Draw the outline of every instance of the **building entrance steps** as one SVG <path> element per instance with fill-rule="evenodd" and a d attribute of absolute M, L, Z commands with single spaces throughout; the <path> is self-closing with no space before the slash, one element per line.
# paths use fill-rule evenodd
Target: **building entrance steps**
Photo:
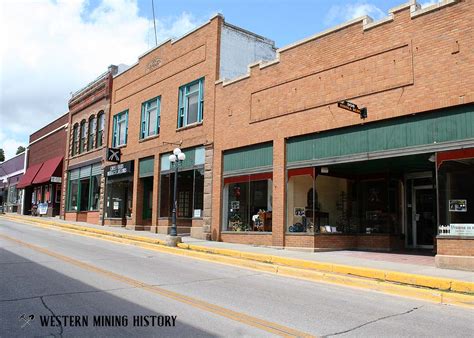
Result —
<path fill-rule="evenodd" d="M 201 240 L 183 236 L 182 241 L 175 250 L 189 250 L 188 256 L 193 256 L 192 251 L 198 257 L 204 253 L 216 255 L 216 259 L 221 256 L 279 267 L 294 268 L 295 275 L 300 271 L 307 270 L 325 273 L 330 273 L 363 278 L 370 280 L 400 284 L 464 294 L 474 295 L 474 272 L 436 268 L 433 255 L 422 255 L 353 251 L 348 250 L 328 252 L 304 252 L 221 242 Z M 81 222 L 73 222 L 47 217 L 20 216 L 15 214 L 1 216 L 17 222 L 25 222 L 42 226 L 58 227 L 60 229 L 85 232 L 100 237 L 111 237 L 138 242 L 142 242 L 147 245 L 166 245 L 166 235 L 157 234 L 146 232 L 135 232 L 122 228 L 94 225 Z"/>

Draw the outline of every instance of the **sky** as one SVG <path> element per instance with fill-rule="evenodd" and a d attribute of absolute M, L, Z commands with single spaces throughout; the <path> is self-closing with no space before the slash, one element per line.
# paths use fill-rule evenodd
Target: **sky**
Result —
<path fill-rule="evenodd" d="M 155 45 L 153 26 L 152 0 L 0 0 L 0 147 L 5 150 L 6 159 L 13 157 L 18 146 L 27 146 L 30 134 L 67 112 L 67 103 L 72 93 L 80 89 L 105 71 L 110 64 L 134 64 L 140 55 Z M 409 0 L 182 0 L 178 1 L 154 0 L 155 15 L 158 43 L 172 37 L 179 37 L 204 22 L 217 13 L 223 14 L 226 21 L 274 40 L 277 47 L 281 47 L 357 17 L 368 15 L 377 20 L 388 15 L 388 10 Z M 423 7 L 434 3 L 438 0 L 417 0 Z"/>

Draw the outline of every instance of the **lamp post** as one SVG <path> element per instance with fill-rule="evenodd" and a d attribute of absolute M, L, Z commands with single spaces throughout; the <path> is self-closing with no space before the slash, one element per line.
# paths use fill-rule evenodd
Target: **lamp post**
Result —
<path fill-rule="evenodd" d="M 183 162 L 187 156 L 182 152 L 180 148 L 175 148 L 169 158 L 170 163 L 174 166 L 175 171 L 174 180 L 173 206 L 172 215 L 172 223 L 169 237 L 168 238 L 168 245 L 172 246 L 176 246 L 177 243 L 181 242 L 181 238 L 177 236 L 177 228 L 176 224 L 177 212 L 177 190 L 178 170 L 179 164 Z"/>

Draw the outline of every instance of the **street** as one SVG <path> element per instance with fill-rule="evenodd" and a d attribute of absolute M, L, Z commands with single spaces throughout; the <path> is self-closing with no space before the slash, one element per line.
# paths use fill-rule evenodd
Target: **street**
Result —
<path fill-rule="evenodd" d="M 0 217 L 0 337 L 29 336 L 180 336 L 186 337 L 231 336 L 362 336 L 367 337 L 408 336 L 471 337 L 474 329 L 473 312 L 465 308 L 441 305 L 352 288 L 282 277 L 252 270 L 138 248 L 133 246 L 12 222 Z"/>

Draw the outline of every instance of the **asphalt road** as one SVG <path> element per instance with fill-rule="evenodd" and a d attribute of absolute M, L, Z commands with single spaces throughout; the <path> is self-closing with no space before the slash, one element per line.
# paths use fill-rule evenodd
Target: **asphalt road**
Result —
<path fill-rule="evenodd" d="M 454 306 L 441 305 L 352 288 L 282 277 L 246 269 L 143 249 L 123 244 L 8 221 L 0 218 L 0 337 L 29 336 L 171 336 L 175 337 L 224 336 L 264 336 L 289 335 L 388 337 L 394 336 L 439 337 L 471 337 L 474 332 L 474 311 Z M 46 323 L 54 315 L 58 320 Z"/>

